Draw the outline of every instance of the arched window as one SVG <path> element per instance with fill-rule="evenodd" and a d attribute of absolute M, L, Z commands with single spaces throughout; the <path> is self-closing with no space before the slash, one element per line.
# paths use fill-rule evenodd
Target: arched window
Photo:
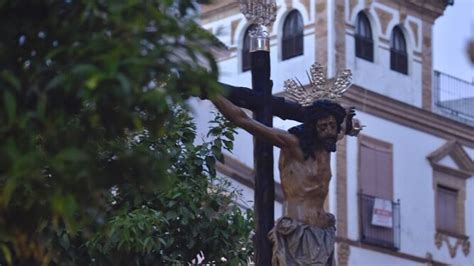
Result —
<path fill-rule="evenodd" d="M 356 56 L 363 59 L 373 62 L 373 40 L 372 33 L 369 20 L 366 15 L 362 12 L 360 12 L 357 17 L 356 31 L 355 38 L 355 42 Z"/>
<path fill-rule="evenodd" d="M 283 28 L 282 47 L 282 61 L 303 54 L 304 49 L 303 42 L 303 32 L 304 28 L 303 21 L 301 14 L 297 11 L 293 9 L 287 16 L 284 22 Z"/>
<path fill-rule="evenodd" d="M 247 29 L 244 36 L 243 40 L 243 44 L 241 53 L 242 65 L 242 73 L 251 69 L 251 65 L 250 48 L 250 31 L 255 27 L 254 25 L 250 25 Z"/>
<path fill-rule="evenodd" d="M 391 53 L 390 61 L 391 69 L 400 73 L 407 74 L 408 66 L 407 62 L 408 60 L 406 44 L 405 38 L 401 30 L 397 25 L 393 30 L 391 37 L 391 44 L 390 55 Z"/>

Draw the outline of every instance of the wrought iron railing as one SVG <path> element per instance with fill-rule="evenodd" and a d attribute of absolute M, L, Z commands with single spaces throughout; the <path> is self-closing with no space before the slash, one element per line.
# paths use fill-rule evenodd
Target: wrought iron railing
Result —
<path fill-rule="evenodd" d="M 474 82 L 470 83 L 455 77 L 442 73 L 438 71 L 434 71 L 433 78 L 433 96 L 434 110 L 446 115 L 451 118 L 461 120 L 461 122 L 474 122 Z"/>
<path fill-rule="evenodd" d="M 389 224 L 388 220 L 376 222 L 377 216 L 376 218 L 377 213 L 374 214 L 374 208 L 376 197 L 360 193 L 359 196 L 359 210 L 361 242 L 379 246 L 393 250 L 400 250 L 400 201 L 396 202 L 390 201 L 391 207 L 390 222 Z M 389 212 L 385 212 L 386 216 Z"/>

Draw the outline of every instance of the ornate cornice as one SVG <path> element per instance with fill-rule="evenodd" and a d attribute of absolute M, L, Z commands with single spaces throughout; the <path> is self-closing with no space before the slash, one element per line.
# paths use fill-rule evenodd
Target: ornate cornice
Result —
<path fill-rule="evenodd" d="M 455 140 L 451 140 L 439 148 L 428 155 L 427 158 L 434 170 L 447 173 L 453 176 L 464 178 L 468 178 L 474 175 L 474 162 L 465 151 L 459 143 Z M 440 164 L 440 161 L 449 155 L 455 162 L 458 167 L 457 169 Z"/>
<path fill-rule="evenodd" d="M 353 85 L 344 95 L 342 99 L 343 103 L 350 106 L 355 106 L 357 110 L 368 113 L 393 122 L 400 124 L 449 140 L 455 139 L 460 144 L 469 147 L 474 148 L 474 127 L 453 120 L 431 112 L 396 100 L 368 90 L 356 85 Z"/>
<path fill-rule="evenodd" d="M 427 110 L 422 109 L 380 94 L 363 88 L 357 85 L 352 85 L 350 89 L 343 95 L 341 102 L 347 106 L 354 106 L 358 111 L 370 114 L 386 120 L 412 128 L 447 140 L 451 140 L 455 139 L 457 143 L 474 149 L 474 127 L 445 117 Z M 284 92 L 275 94 L 278 96 L 288 98 Z"/>
<path fill-rule="evenodd" d="M 376 2 L 382 3 L 392 7 L 392 8 L 399 9 L 403 8 L 411 13 L 416 13 L 422 18 L 428 19 L 433 21 L 444 13 L 445 8 L 446 10 L 446 5 L 444 0 L 432 0 L 428 1 L 412 0 L 376 0 Z"/>

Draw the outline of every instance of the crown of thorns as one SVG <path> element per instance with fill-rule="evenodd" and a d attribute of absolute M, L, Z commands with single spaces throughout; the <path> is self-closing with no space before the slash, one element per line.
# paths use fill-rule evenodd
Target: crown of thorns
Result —
<path fill-rule="evenodd" d="M 284 82 L 284 86 L 289 98 L 297 102 L 304 107 L 312 105 L 316 100 L 327 100 L 336 102 L 351 85 L 352 74 L 350 70 L 346 69 L 338 73 L 337 77 L 335 79 L 331 80 L 326 79 L 325 69 L 319 63 L 314 63 L 311 67 L 309 72 L 307 71 L 308 78 L 310 83 L 308 87 L 303 86 L 301 82 L 297 79 L 289 79 Z"/>

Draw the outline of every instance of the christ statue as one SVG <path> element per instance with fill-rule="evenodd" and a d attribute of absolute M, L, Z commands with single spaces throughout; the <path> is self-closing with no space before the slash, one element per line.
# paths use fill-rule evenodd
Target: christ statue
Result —
<path fill-rule="evenodd" d="M 272 265 L 334 265 L 335 223 L 335 217 L 324 210 L 324 202 L 327 196 L 331 177 L 330 159 L 331 153 L 336 151 L 336 143 L 346 135 L 356 136 L 360 130 L 358 121 L 353 118 L 355 114 L 354 108 L 345 109 L 336 101 L 350 85 L 350 71 L 345 69 L 337 78 L 331 81 L 325 79 L 324 69 L 319 64 L 314 64 L 308 74 L 310 78 L 310 85 L 305 87 L 293 80 L 285 81 L 285 89 L 288 96 L 304 107 L 304 123 L 287 131 L 266 126 L 251 118 L 240 108 L 221 96 L 212 100 L 217 109 L 230 121 L 255 136 L 266 140 L 280 148 L 279 168 L 282 188 L 284 196 L 284 214 L 276 223 L 269 236 L 273 244 Z"/>

